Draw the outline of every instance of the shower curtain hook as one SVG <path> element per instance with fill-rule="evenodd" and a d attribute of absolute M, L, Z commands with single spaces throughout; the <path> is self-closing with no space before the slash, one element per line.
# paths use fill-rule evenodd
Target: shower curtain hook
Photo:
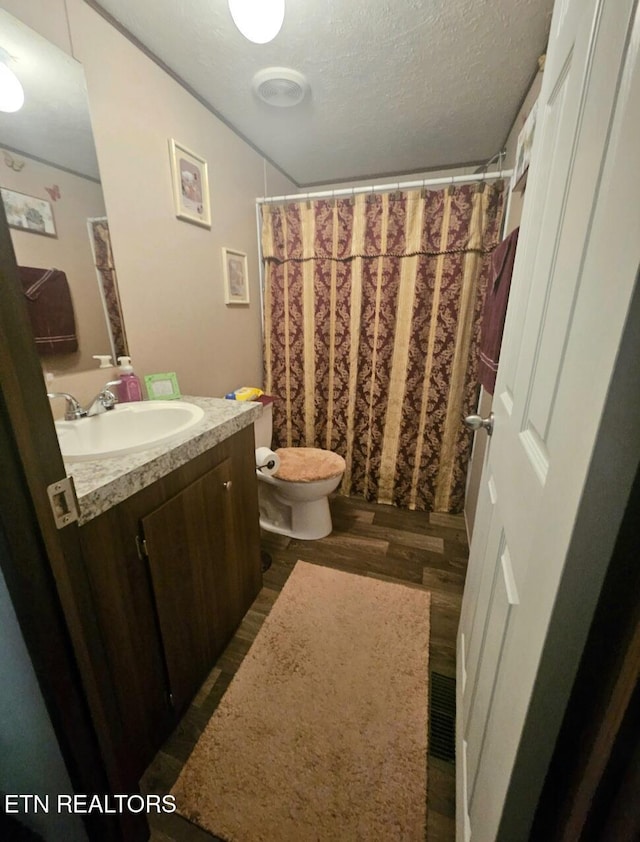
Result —
<path fill-rule="evenodd" d="M 487 172 L 487 166 L 482 170 L 481 177 L 475 184 L 475 192 L 481 194 L 485 191 L 487 184 L 486 178 Z"/>

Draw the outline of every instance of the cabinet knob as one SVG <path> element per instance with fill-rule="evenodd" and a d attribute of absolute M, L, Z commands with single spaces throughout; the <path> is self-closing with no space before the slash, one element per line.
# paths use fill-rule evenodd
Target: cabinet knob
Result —
<path fill-rule="evenodd" d="M 227 491 L 231 490 L 232 484 L 232 480 L 227 480 L 229 481 L 225 481 L 223 484 L 224 489 Z"/>

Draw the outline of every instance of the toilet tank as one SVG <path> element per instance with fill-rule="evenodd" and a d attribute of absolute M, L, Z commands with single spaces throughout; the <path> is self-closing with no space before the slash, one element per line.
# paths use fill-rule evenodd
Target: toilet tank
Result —
<path fill-rule="evenodd" d="M 273 398 L 269 396 L 263 395 L 258 400 L 263 404 L 263 410 L 261 415 L 254 423 L 255 447 L 271 447 L 273 424 Z"/>

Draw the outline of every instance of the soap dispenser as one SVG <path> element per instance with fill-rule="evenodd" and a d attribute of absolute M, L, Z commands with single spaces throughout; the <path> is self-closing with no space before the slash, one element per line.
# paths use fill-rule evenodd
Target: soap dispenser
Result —
<path fill-rule="evenodd" d="M 93 355 L 92 358 L 98 361 L 100 369 L 112 368 L 113 367 L 111 355 Z"/>
<path fill-rule="evenodd" d="M 131 358 L 127 356 L 118 356 L 119 372 L 118 377 L 120 381 L 118 388 L 118 398 L 120 403 L 139 401 L 143 400 L 141 382 L 134 372 L 131 363 Z"/>

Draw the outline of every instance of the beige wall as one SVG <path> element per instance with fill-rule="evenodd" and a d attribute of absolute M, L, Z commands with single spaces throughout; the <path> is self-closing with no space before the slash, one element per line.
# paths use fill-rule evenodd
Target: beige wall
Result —
<path fill-rule="evenodd" d="M 1 186 L 51 202 L 57 237 L 44 236 L 12 228 L 11 234 L 18 265 L 45 268 L 58 268 L 66 273 L 73 301 L 79 347 L 76 353 L 42 357 L 43 369 L 57 373 L 65 373 L 96 367 L 92 354 L 110 354 L 110 344 L 86 220 L 91 217 L 104 216 L 105 210 L 101 186 L 93 181 L 58 169 L 25 156 L 14 155 L 25 163 L 19 173 L 6 166 L 1 169 Z M 61 197 L 56 201 L 51 200 L 44 187 L 58 185 Z"/>
<path fill-rule="evenodd" d="M 260 385 L 262 380 L 261 323 L 255 207 L 255 197 L 270 193 L 293 193 L 296 186 L 282 175 L 108 23 L 82 0 L 67 1 L 71 50 L 64 23 L 64 3 L 60 0 L 1 0 L 5 9 L 74 55 L 84 66 L 103 190 L 109 221 L 129 344 L 135 370 L 140 375 L 175 370 L 183 394 L 220 395 L 240 385 Z M 175 218 L 169 163 L 169 138 L 178 140 L 208 161 L 212 217 L 211 231 Z M 250 306 L 225 306 L 223 295 L 222 245 L 247 253 L 250 279 Z M 90 376 L 74 375 L 55 383 L 53 388 L 67 387 L 82 400 L 90 399 L 103 378 L 94 373 Z"/>
<path fill-rule="evenodd" d="M 469 538 L 471 539 L 477 506 L 482 472 L 487 451 L 488 438 L 485 431 L 475 434 L 473 451 L 467 478 L 467 491 L 465 501 L 465 516 Z M 510 169 L 514 166 L 518 136 L 532 107 L 539 95 L 542 82 L 542 72 L 538 72 L 534 79 L 517 116 L 506 143 L 505 169 Z M 520 224 L 524 199 L 524 192 L 512 192 L 504 228 L 505 236 Z M 480 394 L 478 412 L 483 417 L 487 417 L 491 411 L 492 397 L 482 389 Z"/>
<path fill-rule="evenodd" d="M 0 6 L 67 53 L 72 53 L 65 11 L 65 0 L 1 0 Z"/>

